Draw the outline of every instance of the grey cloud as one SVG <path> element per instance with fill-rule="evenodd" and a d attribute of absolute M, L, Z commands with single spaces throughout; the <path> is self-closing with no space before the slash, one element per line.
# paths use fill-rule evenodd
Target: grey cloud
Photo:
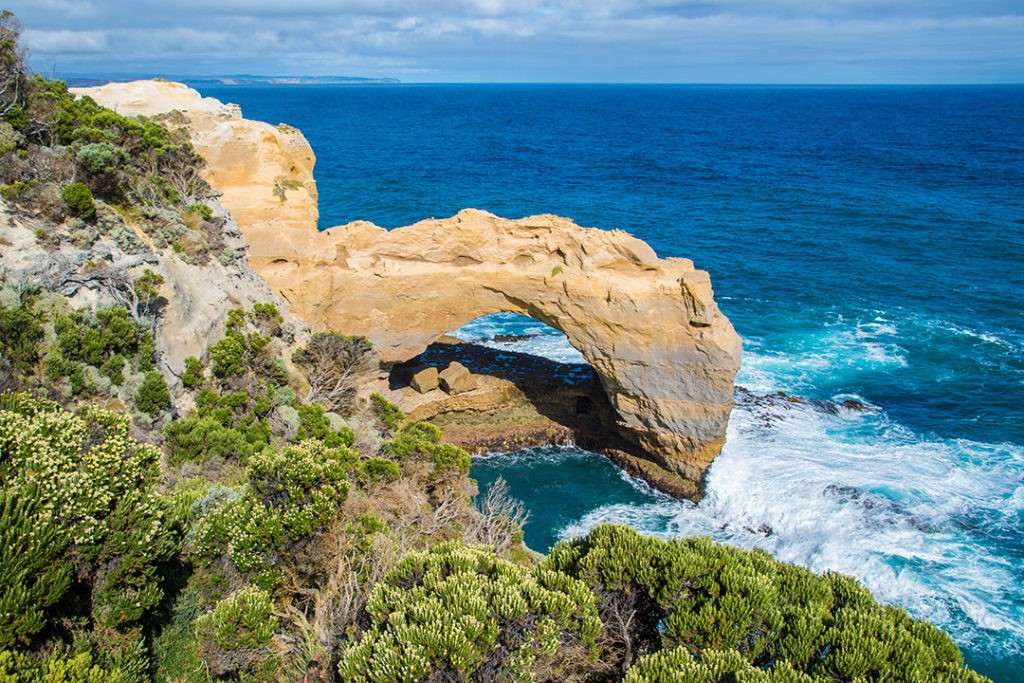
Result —
<path fill-rule="evenodd" d="M 294 0 L 288 3 L 198 0 L 136 0 L 129 11 L 113 0 L 37 0 L 7 3 L 26 25 L 25 37 L 35 59 L 67 73 L 129 71 L 170 74 L 237 73 L 379 75 L 415 80 L 479 80 L 817 82 L 940 81 L 1024 81 L 1024 9 L 1018 0 L 953 1 L 949 0 L 572 0 L 353 0 Z"/>

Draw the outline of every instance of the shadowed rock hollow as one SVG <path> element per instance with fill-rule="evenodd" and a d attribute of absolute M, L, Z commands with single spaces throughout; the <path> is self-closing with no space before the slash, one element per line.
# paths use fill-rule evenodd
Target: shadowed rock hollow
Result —
<path fill-rule="evenodd" d="M 197 150 L 208 160 L 208 181 L 223 194 L 221 202 L 231 210 L 250 246 L 249 263 L 299 316 L 315 327 L 365 335 L 373 342 L 386 366 L 408 361 L 447 333 L 483 315 L 506 311 L 527 315 L 562 331 L 596 371 L 615 414 L 615 430 L 650 460 L 628 463 L 641 472 L 653 465 L 689 482 L 698 482 L 723 445 L 741 349 L 740 339 L 715 303 L 708 275 L 685 259 L 659 259 L 648 245 L 624 232 L 581 228 L 570 220 L 545 214 L 512 221 L 470 208 L 442 221 L 433 219 L 390 231 L 362 221 L 318 232 L 312 149 L 296 129 L 243 120 L 239 112 L 177 84 L 144 82 L 139 84 L 117 84 L 87 91 L 98 101 L 125 113 L 154 114 L 174 108 L 184 112 Z"/>

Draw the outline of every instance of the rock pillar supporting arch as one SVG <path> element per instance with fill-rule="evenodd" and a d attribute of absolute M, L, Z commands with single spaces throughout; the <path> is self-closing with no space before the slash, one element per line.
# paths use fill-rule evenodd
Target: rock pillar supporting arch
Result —
<path fill-rule="evenodd" d="M 319 327 L 370 337 L 385 364 L 410 360 L 443 335 L 480 316 L 503 311 L 522 313 L 562 331 L 597 372 L 617 416 L 617 432 L 645 453 L 655 465 L 684 480 L 697 483 L 722 446 L 732 401 L 732 386 L 740 361 L 740 339 L 714 302 L 708 275 L 684 259 L 659 259 L 647 244 L 622 232 L 581 228 L 567 219 L 544 215 L 509 221 L 481 211 L 466 210 L 449 219 L 428 221 L 390 231 L 363 222 L 309 235 L 305 244 L 292 239 L 286 251 L 269 241 L 255 240 L 249 260 L 300 317 Z"/>
<path fill-rule="evenodd" d="M 684 259 L 659 259 L 648 245 L 622 232 L 580 228 L 567 219 L 544 215 L 512 221 L 470 209 L 446 220 L 430 220 L 389 232 L 364 221 L 317 232 L 317 193 L 312 171 L 316 156 L 297 129 L 242 119 L 240 109 L 202 96 L 183 85 L 161 81 L 142 81 L 77 90 L 125 114 L 155 115 L 177 109 L 186 123 L 193 145 L 208 161 L 204 177 L 222 194 L 221 203 L 230 209 L 250 247 L 249 264 L 290 304 L 292 311 L 318 329 L 329 328 L 370 337 L 386 362 L 400 362 L 416 355 L 439 336 L 483 314 L 504 311 L 524 313 L 563 331 L 598 373 L 616 414 L 616 430 L 647 456 L 645 462 L 624 462 L 655 480 L 663 473 L 689 483 L 699 482 L 723 443 L 732 400 L 732 385 L 740 364 L 741 340 L 714 303 L 708 275 Z"/>

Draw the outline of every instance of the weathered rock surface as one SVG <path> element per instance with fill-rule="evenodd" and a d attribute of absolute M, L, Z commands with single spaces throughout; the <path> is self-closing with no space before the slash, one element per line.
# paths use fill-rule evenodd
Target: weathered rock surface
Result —
<path fill-rule="evenodd" d="M 410 380 L 410 386 L 418 392 L 422 394 L 433 390 L 439 388 L 439 374 L 436 367 L 426 367 L 413 374 Z"/>
<path fill-rule="evenodd" d="M 441 388 L 450 395 L 454 395 L 467 392 L 476 388 L 476 382 L 474 378 L 467 368 L 459 362 L 456 361 L 449 364 L 448 367 L 439 373 L 439 383 Z"/>
<path fill-rule="evenodd" d="M 186 356 L 201 357 L 209 345 L 222 336 L 229 311 L 234 308 L 250 308 L 254 303 L 275 302 L 289 324 L 301 335 L 305 325 L 291 314 L 284 303 L 269 289 L 265 281 L 249 268 L 242 249 L 234 259 L 224 262 L 214 259 L 201 266 L 186 262 L 170 247 L 161 249 L 146 243 L 148 250 L 141 253 L 126 253 L 114 238 L 100 234 L 94 243 L 81 247 L 63 239 L 58 247 L 37 238 L 36 232 L 47 224 L 34 218 L 19 215 L 0 201 L 0 275 L 12 286 L 35 287 L 67 296 L 73 306 L 95 308 L 128 303 L 125 286 L 148 269 L 165 278 L 159 290 L 163 300 L 159 320 L 164 329 L 173 330 L 173 334 L 156 334 L 155 339 L 164 372 L 173 389 L 183 371 Z M 237 234 L 237 228 L 228 217 L 222 228 L 226 235 Z M 145 244 L 148 239 L 141 231 L 136 237 Z"/>
<path fill-rule="evenodd" d="M 596 371 L 616 415 L 617 432 L 648 454 L 652 464 L 668 476 L 698 482 L 723 444 L 741 348 L 739 337 L 714 302 L 709 276 L 685 259 L 660 259 L 647 244 L 623 232 L 581 228 L 568 219 L 545 215 L 509 220 L 474 210 L 389 231 L 363 221 L 318 232 L 312 149 L 296 129 L 243 120 L 238 112 L 178 85 L 159 82 L 155 85 L 117 84 L 86 91 L 101 103 L 126 113 L 128 101 L 141 113 L 156 115 L 170 106 L 183 112 L 197 149 L 209 162 L 207 177 L 232 212 L 250 246 L 249 263 L 312 327 L 368 336 L 387 364 L 410 360 L 443 335 L 480 316 L 501 311 L 522 313 L 562 330 Z M 149 96 L 151 87 L 165 94 Z"/>
<path fill-rule="evenodd" d="M 157 116 L 174 112 L 168 124 L 186 126 L 194 147 L 206 160 L 205 179 L 223 195 L 219 199 L 246 234 L 246 240 L 263 244 L 278 242 L 272 253 L 290 253 L 289 241 L 297 239 L 304 243 L 310 231 L 316 232 L 318 216 L 316 185 L 312 173 L 316 156 L 301 131 L 284 124 L 273 126 L 268 123 L 244 119 L 238 106 L 203 97 L 197 91 L 179 83 L 149 80 L 70 89 L 79 96 L 88 95 L 98 103 L 125 115 Z"/>

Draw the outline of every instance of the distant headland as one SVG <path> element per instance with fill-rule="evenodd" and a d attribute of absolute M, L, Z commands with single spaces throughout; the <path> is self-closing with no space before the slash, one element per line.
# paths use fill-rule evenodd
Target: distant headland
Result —
<path fill-rule="evenodd" d="M 378 84 L 387 85 L 401 84 L 401 80 L 394 78 L 386 78 L 343 76 L 268 76 L 244 74 L 233 74 L 231 75 L 181 75 L 165 76 L 161 80 L 182 82 L 193 86 L 212 85 L 372 85 Z M 70 77 L 64 80 L 72 87 L 92 87 L 114 82 L 127 82 L 138 80 L 139 76 L 119 74 L 118 75 Z"/>

